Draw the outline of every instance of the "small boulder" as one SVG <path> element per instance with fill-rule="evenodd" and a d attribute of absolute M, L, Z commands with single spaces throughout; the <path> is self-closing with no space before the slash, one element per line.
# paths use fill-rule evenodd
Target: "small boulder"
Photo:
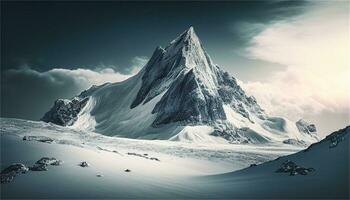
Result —
<path fill-rule="evenodd" d="M 29 170 L 24 164 L 20 163 L 17 163 L 13 164 L 1 171 L 1 183 L 10 183 L 14 178 L 17 174 L 21 174 L 25 173 Z"/>
<path fill-rule="evenodd" d="M 158 158 L 152 157 L 151 156 L 150 160 L 160 161 Z"/>
<path fill-rule="evenodd" d="M 80 163 L 79 166 L 84 167 L 89 167 L 91 165 L 85 161 L 84 161 Z"/>
<path fill-rule="evenodd" d="M 126 169 L 123 171 L 127 172 L 131 172 L 131 170 L 130 169 Z"/>

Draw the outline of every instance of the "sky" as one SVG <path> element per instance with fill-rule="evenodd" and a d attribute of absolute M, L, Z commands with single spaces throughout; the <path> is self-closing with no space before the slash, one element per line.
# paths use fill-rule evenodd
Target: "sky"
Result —
<path fill-rule="evenodd" d="M 350 124 L 350 99 L 349 30 L 349 1 L 283 1 L 279 0 L 265 1 L 254 1 L 202 2 L 35 2 L 1 2 L 1 117 L 10 117 L 37 120 L 52 106 L 55 99 L 72 97 L 94 84 L 122 81 L 135 74 L 145 65 L 157 46 L 165 46 L 187 28 L 193 26 L 196 32 L 213 61 L 236 78 L 249 95 L 255 96 L 261 106 L 271 115 L 283 116 L 295 121 L 302 118 L 315 123 L 321 136 Z"/>

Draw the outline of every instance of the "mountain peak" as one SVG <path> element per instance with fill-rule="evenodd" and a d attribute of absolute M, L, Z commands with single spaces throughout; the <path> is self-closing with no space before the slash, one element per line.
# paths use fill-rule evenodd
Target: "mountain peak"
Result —
<path fill-rule="evenodd" d="M 199 48 L 201 48 L 201 43 L 193 27 L 191 25 L 189 28 L 182 33 L 176 39 L 172 41 L 168 47 L 166 49 L 170 50 L 171 49 L 178 49 L 182 47 L 189 46 L 195 46 Z"/>
<path fill-rule="evenodd" d="M 188 29 L 183 32 L 180 36 L 180 38 L 187 39 L 191 39 L 198 38 L 198 37 L 195 32 L 193 27 L 191 25 Z"/>

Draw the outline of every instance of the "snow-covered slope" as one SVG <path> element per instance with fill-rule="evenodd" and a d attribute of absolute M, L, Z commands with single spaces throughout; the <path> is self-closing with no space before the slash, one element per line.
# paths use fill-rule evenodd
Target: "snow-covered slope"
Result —
<path fill-rule="evenodd" d="M 331 134 L 321 141 L 313 144 L 306 149 L 297 153 L 279 158 L 275 160 L 234 172 L 198 178 L 199 180 L 209 182 L 205 188 L 209 193 L 214 192 L 230 198 L 258 198 L 267 199 L 271 198 L 284 199 L 333 199 L 337 198 L 344 199 L 349 199 L 349 176 L 350 170 L 349 166 L 350 126 L 347 127 Z M 312 170 L 305 175 L 299 174 L 293 175 L 289 172 L 283 173 L 277 171 L 287 162 L 296 164 L 300 168 L 312 168 Z"/>
<path fill-rule="evenodd" d="M 245 198 L 254 199 L 266 199 L 271 198 L 284 199 L 307 198 L 320 199 L 349 198 L 349 141 L 350 127 L 331 134 L 324 140 L 298 153 L 276 159 L 270 162 L 265 162 L 298 150 L 291 146 L 289 150 L 284 146 L 230 145 L 221 145 L 189 144 L 179 142 L 139 140 L 104 136 L 100 134 L 55 125 L 47 123 L 0 118 L 1 154 L 1 171 L 5 172 L 12 163 L 21 163 L 27 167 L 31 167 L 37 161 L 43 157 L 53 157 L 64 162 L 58 166 L 47 166 L 48 171 L 29 171 L 24 174 L 19 174 L 10 182 L 1 184 L 1 199 L 14 198 L 46 199 L 79 198 L 110 198 L 167 199 L 171 198 L 192 199 L 241 199 Z M 299 175 L 291 176 L 287 173 L 275 173 L 287 159 L 302 167 L 315 169 L 306 175 Z M 89 163 L 88 167 L 78 166 L 83 161 Z M 246 167 L 254 163 L 258 165 L 238 171 L 234 171 Z"/>
<path fill-rule="evenodd" d="M 43 121 L 64 125 L 71 125 L 76 128 L 87 130 L 93 130 L 104 135 L 126 137 L 130 138 L 163 139 L 210 142 L 217 141 L 221 142 L 223 137 L 228 143 L 264 143 L 289 141 L 288 139 L 310 143 L 317 141 L 315 134 L 299 130 L 295 123 L 283 118 L 268 116 L 263 109 L 259 106 L 254 97 L 247 96 L 234 78 L 214 64 L 202 45 L 193 28 L 192 26 L 164 48 L 157 47 L 148 63 L 138 74 L 124 82 L 95 86 L 75 97 L 74 102 L 78 99 L 84 107 L 77 109 L 72 109 L 72 101 L 68 100 L 66 104 L 58 103 L 44 116 Z"/>

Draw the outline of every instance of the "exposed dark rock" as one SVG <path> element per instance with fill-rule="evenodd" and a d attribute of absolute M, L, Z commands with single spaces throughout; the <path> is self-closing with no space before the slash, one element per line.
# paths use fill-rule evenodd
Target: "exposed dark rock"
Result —
<path fill-rule="evenodd" d="M 293 162 L 289 160 L 286 160 L 281 166 L 280 168 L 275 171 L 278 173 L 289 173 L 291 177 L 292 176 L 300 174 L 301 175 L 306 175 L 310 172 L 314 172 L 316 170 L 313 168 L 306 168 L 299 166 Z"/>
<path fill-rule="evenodd" d="M 308 134 L 315 135 L 317 134 L 316 126 L 313 124 L 309 123 L 302 119 L 300 119 L 300 120 L 296 122 L 296 125 L 299 131 L 300 132 Z"/>
<path fill-rule="evenodd" d="M 29 167 L 29 170 L 34 171 L 47 171 L 48 169 L 48 165 L 44 164 L 34 164 L 33 166 Z"/>
<path fill-rule="evenodd" d="M 16 175 L 25 173 L 29 170 L 24 164 L 18 163 L 14 163 L 16 164 L 13 164 L 1 171 L 1 183 L 8 183 L 12 182 L 14 178 Z"/>
<path fill-rule="evenodd" d="M 73 124 L 77 119 L 77 117 L 79 113 L 86 104 L 88 100 L 88 98 L 81 99 L 81 98 L 76 97 L 71 100 L 63 99 L 59 99 L 55 101 L 54 105 L 44 116 L 41 120 L 45 122 L 51 122 L 58 125 L 64 126 L 68 126 Z"/>
<path fill-rule="evenodd" d="M 243 144 L 260 143 L 264 143 L 268 142 L 268 139 L 262 136 L 258 133 L 248 127 L 237 128 L 227 125 L 224 129 L 222 128 L 218 128 L 214 129 L 214 132 L 210 134 L 214 136 L 219 136 L 229 141 L 229 143 L 234 144 Z"/>
<path fill-rule="evenodd" d="M 150 160 L 160 161 L 158 158 L 152 157 L 151 156 Z"/>
<path fill-rule="evenodd" d="M 53 165 L 57 166 L 62 164 L 64 162 L 60 160 L 57 160 L 57 159 L 53 157 L 52 158 L 46 157 L 44 157 L 42 158 L 35 163 L 38 164 L 42 164 L 49 165 Z"/>
<path fill-rule="evenodd" d="M 48 137 L 44 136 L 24 136 L 23 139 L 25 141 L 36 141 L 48 143 L 52 143 L 54 140 Z"/>
<path fill-rule="evenodd" d="M 288 139 L 283 141 L 284 144 L 288 144 L 297 146 L 301 146 L 306 147 L 308 145 L 305 141 L 301 140 L 292 139 Z"/>
<path fill-rule="evenodd" d="M 127 172 L 131 172 L 131 170 L 130 169 L 126 169 L 123 171 Z"/>
<path fill-rule="evenodd" d="M 148 157 L 148 154 L 141 154 L 130 152 L 128 152 L 127 155 L 130 155 L 139 157 L 152 160 L 159 161 L 160 161 L 158 158 L 154 157 Z"/>
<path fill-rule="evenodd" d="M 258 165 L 254 163 L 255 164 L 251 164 L 250 167 L 254 167 Z"/>
<path fill-rule="evenodd" d="M 79 166 L 84 167 L 89 167 L 91 165 L 85 161 L 84 161 L 80 163 Z"/>
<path fill-rule="evenodd" d="M 57 166 L 61 165 L 64 162 L 60 160 L 58 160 L 55 158 L 44 157 L 42 158 L 36 162 L 33 166 L 32 166 L 28 168 L 32 171 L 47 171 L 48 169 L 48 165 Z"/>

